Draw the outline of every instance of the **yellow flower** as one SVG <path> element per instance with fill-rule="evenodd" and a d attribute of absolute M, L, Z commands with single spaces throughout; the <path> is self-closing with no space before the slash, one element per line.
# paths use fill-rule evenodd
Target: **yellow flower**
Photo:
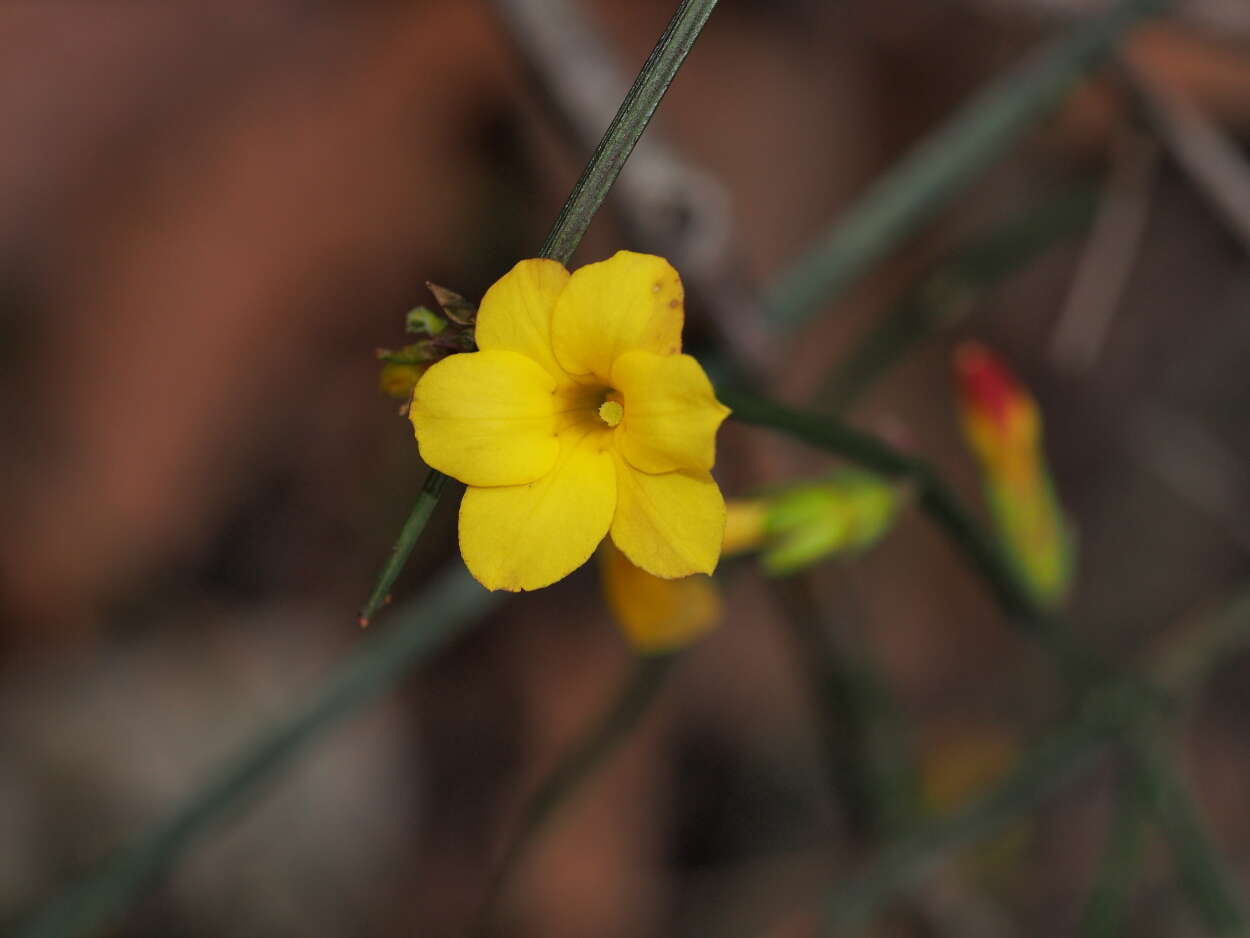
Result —
<path fill-rule="evenodd" d="M 725 503 L 710 471 L 714 463 L 716 430 L 727 415 L 698 362 L 680 353 L 684 295 L 678 273 L 663 258 L 621 251 L 608 260 L 583 267 L 571 274 L 556 261 L 536 259 L 522 261 L 487 291 L 478 310 L 475 333 L 478 351 L 454 355 L 432 366 L 417 384 L 410 412 L 421 454 L 427 464 L 467 484 L 459 515 L 460 550 L 470 571 L 488 589 L 533 590 L 557 581 L 584 563 L 607 534 L 633 564 L 662 579 L 712 572 L 719 558 L 725 523 Z"/>

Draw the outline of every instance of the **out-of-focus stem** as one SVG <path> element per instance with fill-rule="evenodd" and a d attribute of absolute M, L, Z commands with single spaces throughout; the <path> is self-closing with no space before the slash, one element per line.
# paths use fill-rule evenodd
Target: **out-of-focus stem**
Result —
<path fill-rule="evenodd" d="M 865 193 L 806 254 L 793 263 L 774 284 L 767 297 L 771 320 L 778 329 L 793 329 L 836 301 L 862 274 L 954 198 L 1026 131 L 1049 112 L 1078 78 L 1107 57 L 1125 31 L 1143 17 L 1165 5 L 1158 0 L 1119 0 L 1111 9 L 1080 24 L 973 98 L 959 113 L 913 151 Z"/>
<path fill-rule="evenodd" d="M 1192 802 L 1169 761 L 1162 757 L 1151 736 L 1159 711 L 1154 700 L 1117 681 L 1089 692 L 1073 720 L 1035 745 L 1013 773 L 989 793 L 950 818 L 930 823 L 882 851 L 874 862 L 859 875 L 843 881 L 824 904 L 823 934 L 830 935 L 870 918 L 879 907 L 920 880 L 956 850 L 987 835 L 1030 808 L 1054 788 L 1091 767 L 1103 745 L 1128 738 L 1143 790 L 1150 800 L 1176 856 L 1186 887 L 1212 933 L 1224 935 L 1245 933 L 1243 906 L 1229 872 L 1219 857 Z M 1244 593 L 1202 626 L 1182 636 L 1148 663 L 1145 671 L 1157 683 L 1180 697 L 1192 692 L 1215 662 L 1240 649 L 1250 638 L 1250 606 Z M 1176 668 L 1174 662 L 1187 662 L 1185 668 Z"/>
<path fill-rule="evenodd" d="M 419 496 L 402 529 L 399 537 L 360 615 L 360 623 L 362 627 L 370 624 L 375 614 L 388 601 L 391 588 L 403 569 L 407 560 L 424 530 L 437 504 L 448 481 L 448 477 L 432 468 L 428 473 Z"/>
<path fill-rule="evenodd" d="M 680 653 L 638 657 L 629 676 L 607 706 L 586 731 L 564 750 L 556 764 L 542 780 L 522 808 L 520 817 L 489 882 L 476 933 L 482 937 L 489 934 L 513 876 L 558 812 L 574 797 L 584 783 L 634 730 L 665 684 Z"/>
<path fill-rule="evenodd" d="M 1100 866 L 1084 910 L 1080 933 L 1087 938 L 1112 938 L 1122 932 L 1136 880 L 1140 872 L 1148 812 L 1148 799 L 1142 778 L 1136 772 L 1126 772 L 1120 783 L 1115 811 Z"/>

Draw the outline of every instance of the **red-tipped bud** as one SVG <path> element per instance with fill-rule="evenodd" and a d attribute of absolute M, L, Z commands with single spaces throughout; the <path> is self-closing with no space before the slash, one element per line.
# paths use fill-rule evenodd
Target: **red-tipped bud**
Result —
<path fill-rule="evenodd" d="M 1047 470 L 1041 439 L 1040 415 L 1034 398 L 995 354 L 977 342 L 965 342 L 956 349 L 954 367 L 964 433 L 983 473 L 988 503 L 1003 546 L 1041 603 L 1056 604 L 1066 595 L 1072 577 L 1073 555 L 1070 537 Z"/>
<path fill-rule="evenodd" d="M 956 348 L 954 367 L 962 420 L 968 441 L 989 472 L 1022 479 L 1039 466 L 1040 421 L 1036 401 L 1000 358 L 984 345 L 967 340 Z"/>

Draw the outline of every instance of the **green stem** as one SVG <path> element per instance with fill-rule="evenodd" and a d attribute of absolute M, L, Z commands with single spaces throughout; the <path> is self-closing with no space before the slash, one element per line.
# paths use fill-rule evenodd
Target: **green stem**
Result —
<path fill-rule="evenodd" d="M 1145 783 L 1139 772 L 1127 773 L 1121 781 L 1115 813 L 1099 869 L 1084 911 L 1080 933 L 1087 938 L 1110 938 L 1122 932 L 1136 880 L 1140 872 L 1145 836 L 1148 801 Z"/>
<path fill-rule="evenodd" d="M 580 242 L 594 215 L 602 203 L 716 5 L 716 0 L 683 0 L 643 66 L 565 204 L 539 255 L 567 264 Z"/>
<path fill-rule="evenodd" d="M 954 816 L 930 824 L 884 850 L 863 873 L 844 882 L 825 903 L 824 934 L 866 921 L 879 907 L 917 882 L 956 850 L 991 833 L 1030 808 L 1063 781 L 1089 768 L 1104 744 L 1129 738 L 1140 782 L 1173 847 L 1187 885 L 1212 932 L 1222 935 L 1244 931 L 1242 906 L 1227 870 L 1223 866 L 1187 793 L 1168 761 L 1161 757 L 1150 736 L 1159 712 L 1150 699 L 1121 683 L 1090 691 L 1074 719 L 1035 747 L 1015 771 L 988 794 Z M 1166 683 L 1170 692 L 1182 696 L 1191 694 L 1212 665 L 1243 648 L 1250 637 L 1250 608 L 1244 593 L 1193 632 L 1182 636 L 1146 669 L 1156 683 Z M 1188 664 L 1181 670 L 1172 665 L 1180 660 Z"/>
<path fill-rule="evenodd" d="M 1199 808 L 1187 786 L 1174 767 L 1175 757 L 1162 753 L 1159 741 L 1147 732 L 1138 732 L 1132 739 L 1131 748 L 1155 818 L 1171 850 L 1180 880 L 1210 934 L 1220 936 L 1246 935 L 1250 927 L 1234 876 L 1222 859 Z"/>
<path fill-rule="evenodd" d="M 418 600 L 394 613 L 392 625 L 376 633 L 322 682 L 314 695 L 301 707 L 243 749 L 241 755 L 210 782 L 202 786 L 168 818 L 41 909 L 10 933 L 10 938 L 72 938 L 96 934 L 118 918 L 131 902 L 216 822 L 256 792 L 260 785 L 318 741 L 326 730 L 398 682 L 408 669 L 432 656 L 499 602 L 498 595 L 485 591 L 458 565 L 438 577 Z"/>
<path fill-rule="evenodd" d="M 1028 585 L 1022 581 L 994 539 L 980 527 L 929 463 L 900 452 L 877 438 L 824 415 L 797 410 L 759 396 L 724 387 L 717 389 L 718 396 L 733 412 L 733 416 L 740 421 L 777 430 L 860 465 L 883 476 L 910 480 L 917 488 L 920 505 L 984 579 L 1005 613 L 1056 647 L 1059 656 L 1075 666 L 1084 656 L 1072 645 L 1060 620 L 1038 605 Z"/>
<path fill-rule="evenodd" d="M 977 802 L 951 817 L 924 825 L 913 834 L 883 850 L 865 872 L 844 881 L 825 904 L 821 934 L 831 935 L 865 923 L 883 903 L 916 883 L 939 866 L 956 850 L 996 831 L 1012 819 L 1034 807 L 1047 793 L 1092 765 L 1102 743 L 1122 722 L 1122 701 L 1115 696 L 1097 695 L 1075 721 L 1032 748 L 1030 754 L 1010 777 Z"/>
<path fill-rule="evenodd" d="M 886 688 L 874 663 L 861 651 L 841 649 L 827 627 L 812 582 L 806 575 L 770 581 L 790 637 L 793 665 L 804 679 L 824 759 L 828 785 L 841 809 L 848 834 L 861 845 L 879 839 L 884 832 L 895 833 L 912 814 L 918 789 L 898 708 Z"/>
<path fill-rule="evenodd" d="M 811 249 L 776 280 L 768 295 L 769 318 L 777 329 L 793 329 L 836 301 L 868 268 L 963 191 L 984 170 L 1027 130 L 1050 112 L 1080 76 L 1104 59 L 1114 48 L 1122 33 L 1139 19 L 1163 5 L 1159 0 L 1120 0 L 1107 13 L 1089 19 L 974 97 L 958 114 L 901 161 L 896 168 L 878 182 Z"/>
<path fill-rule="evenodd" d="M 630 675 L 606 708 L 577 740 L 568 747 L 523 806 L 519 821 L 507 844 L 488 886 L 479 921 L 477 934 L 488 935 L 514 875 L 561 807 L 568 804 L 581 787 L 629 735 L 649 708 L 664 685 L 680 653 L 637 657 Z"/>
<path fill-rule="evenodd" d="M 829 378 L 819 398 L 835 411 L 843 411 L 913 347 L 937 332 L 947 330 L 965 316 L 972 305 L 987 292 L 1062 239 L 1087 228 L 1097 203 L 1092 190 L 1082 186 L 1035 204 L 964 243 L 903 296 L 896 306 L 879 322 L 871 326 Z"/>
<path fill-rule="evenodd" d="M 436 506 L 449 478 L 436 470 L 429 470 L 417 500 L 402 529 L 399 537 L 360 615 L 360 625 L 365 626 L 369 625 L 377 611 L 388 602 L 392 586 L 402 571 Z"/>

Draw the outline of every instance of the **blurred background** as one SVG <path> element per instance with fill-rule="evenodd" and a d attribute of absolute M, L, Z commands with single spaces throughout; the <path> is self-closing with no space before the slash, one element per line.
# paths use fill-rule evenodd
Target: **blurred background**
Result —
<path fill-rule="evenodd" d="M 409 424 L 379 392 L 375 347 L 403 344 L 403 312 L 429 300 L 427 279 L 475 298 L 517 259 L 534 255 L 589 151 L 549 109 L 495 4 L 465 0 L 286 0 L 105 4 L 11 0 L 0 8 L 0 782 L 0 922 L 11 919 L 164 814 L 239 746 L 306 696 L 329 667 L 365 640 L 355 616 L 424 478 Z M 1090 643 L 1123 662 L 1231 595 L 1250 578 L 1250 292 L 1245 169 L 1236 163 L 1212 196 L 1143 121 L 1140 100 L 1103 69 L 944 212 L 796 335 L 767 342 L 690 291 L 688 344 L 758 346 L 774 397 L 820 406 L 830 373 L 865 330 L 959 243 L 1079 190 L 1097 198 L 1094 224 L 1055 239 L 855 399 L 852 420 L 934 461 L 975 504 L 981 488 L 960 434 L 950 366 L 955 342 L 973 336 L 997 350 L 1039 398 L 1055 485 L 1080 535 L 1072 617 Z M 395 692 L 334 731 L 244 811 L 222 823 L 112 933 L 141 936 L 451 936 L 468 934 L 491 869 L 526 794 L 618 686 L 632 659 L 587 569 L 547 591 L 515 598 Z M 718 577 L 727 610 L 719 627 L 691 651 L 637 731 L 563 814 L 512 887 L 500 935 L 809 935 L 820 897 L 882 841 L 828 783 L 827 748 L 800 677 L 805 653 L 784 625 L 787 599 L 747 561 L 727 561 Z M 722 0 L 651 128 L 697 175 L 722 214 L 708 234 L 744 284 L 766 284 L 882 173 L 986 83 L 1096 3 L 1016 0 Z M 945 541 L 913 510 L 870 553 L 822 562 L 790 585 L 840 650 L 875 663 L 894 696 L 930 810 L 938 812 L 993 780 L 1061 710 L 1063 696 L 1049 661 L 1009 627 Z M 1059 793 L 988 847 L 961 856 L 873 927 L 881 935 L 1055 935 L 1074 929 L 1104 844 L 1116 778 L 1110 763 Z M 1235 149 L 1250 137 L 1250 16 L 1241 0 L 1205 0 L 1138 31 L 1124 51 L 1131 68 Z M 1250 888 L 1245 656 L 1220 666 L 1185 722 L 1183 767 L 1242 886 Z M 731 421 L 722 434 L 716 475 L 730 496 L 830 469 L 829 458 Z M 578 0 L 623 75 L 632 77 L 673 11 L 668 0 Z M 1128 931 L 1138 936 L 1198 933 L 1157 842 L 1149 841 Z M 455 554 L 455 497 L 445 499 L 395 593 L 406 598 Z M 611 198 L 577 256 L 594 261 L 622 247 L 659 251 Z"/>

